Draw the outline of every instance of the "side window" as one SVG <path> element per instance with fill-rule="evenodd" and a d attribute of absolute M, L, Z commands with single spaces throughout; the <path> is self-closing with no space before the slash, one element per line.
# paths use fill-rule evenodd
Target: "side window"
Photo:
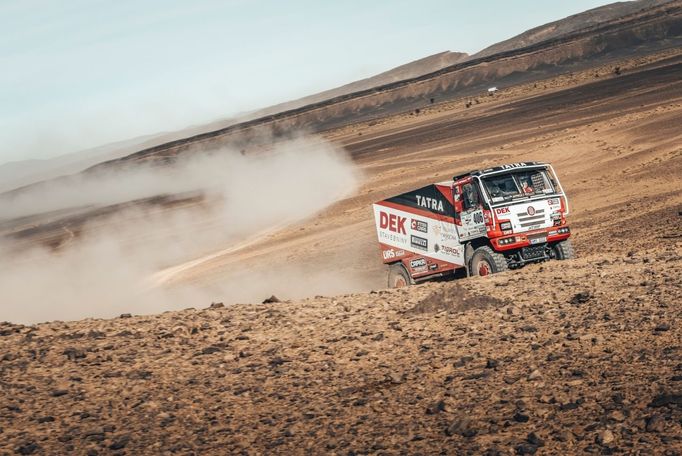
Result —
<path fill-rule="evenodd" d="M 479 194 L 475 186 L 471 182 L 466 184 L 462 185 L 462 196 L 463 210 L 465 211 L 480 206 L 480 201 Z"/>
<path fill-rule="evenodd" d="M 460 205 L 461 200 L 461 196 L 459 187 L 455 184 L 453 187 L 454 214 L 453 215 L 454 219 L 460 219 L 461 203 Z"/>

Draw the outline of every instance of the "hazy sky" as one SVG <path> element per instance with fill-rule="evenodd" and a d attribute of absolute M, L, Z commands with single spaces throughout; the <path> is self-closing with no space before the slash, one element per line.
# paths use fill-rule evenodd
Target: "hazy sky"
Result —
<path fill-rule="evenodd" d="M 570 2 L 549 2 L 537 0 L 487 1 L 423 0 L 419 1 L 243 0 L 118 0 L 1 0 L 0 11 L 0 162 L 33 158 L 46 158 L 127 138 L 204 123 L 328 89 L 445 50 L 471 53 L 538 25 L 608 3 L 600 0 L 574 0 Z"/>

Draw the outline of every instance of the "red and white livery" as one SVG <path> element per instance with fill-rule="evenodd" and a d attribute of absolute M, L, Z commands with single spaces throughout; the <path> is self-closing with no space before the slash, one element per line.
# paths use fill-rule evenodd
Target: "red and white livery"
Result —
<path fill-rule="evenodd" d="M 389 265 L 389 287 L 399 287 L 434 278 L 454 276 L 455 271 L 463 268 L 468 275 L 485 275 L 523 266 L 528 263 L 556 259 L 564 260 L 574 257 L 566 217 L 569 212 L 567 198 L 551 165 L 537 162 L 524 162 L 473 171 L 454 177 L 452 181 L 432 184 L 373 204 L 375 221 L 383 262 Z"/>

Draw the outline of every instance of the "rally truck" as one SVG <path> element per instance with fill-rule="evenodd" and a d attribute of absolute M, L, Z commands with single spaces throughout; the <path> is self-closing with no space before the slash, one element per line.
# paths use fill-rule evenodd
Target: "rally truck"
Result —
<path fill-rule="evenodd" d="M 563 260 L 573 258 L 574 252 L 569 238 L 571 234 L 566 218 L 569 213 L 567 198 L 551 164 L 536 162 L 523 162 L 472 171 L 456 176 L 450 181 L 433 184 L 377 202 L 373 206 L 375 221 L 383 262 L 389 266 L 388 275 L 388 287 L 400 287 L 431 279 L 450 278 L 460 275 L 487 275 L 521 267 L 527 264 L 554 259 Z"/>

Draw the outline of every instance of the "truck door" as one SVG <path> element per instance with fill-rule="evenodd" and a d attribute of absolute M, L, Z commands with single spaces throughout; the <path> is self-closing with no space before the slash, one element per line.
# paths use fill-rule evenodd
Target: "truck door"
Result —
<path fill-rule="evenodd" d="M 486 235 L 486 230 L 483 212 L 481 195 L 475 182 L 471 181 L 466 183 L 461 184 L 459 194 L 461 201 L 462 211 L 460 215 L 461 223 L 458 227 L 458 232 L 461 242 Z"/>

